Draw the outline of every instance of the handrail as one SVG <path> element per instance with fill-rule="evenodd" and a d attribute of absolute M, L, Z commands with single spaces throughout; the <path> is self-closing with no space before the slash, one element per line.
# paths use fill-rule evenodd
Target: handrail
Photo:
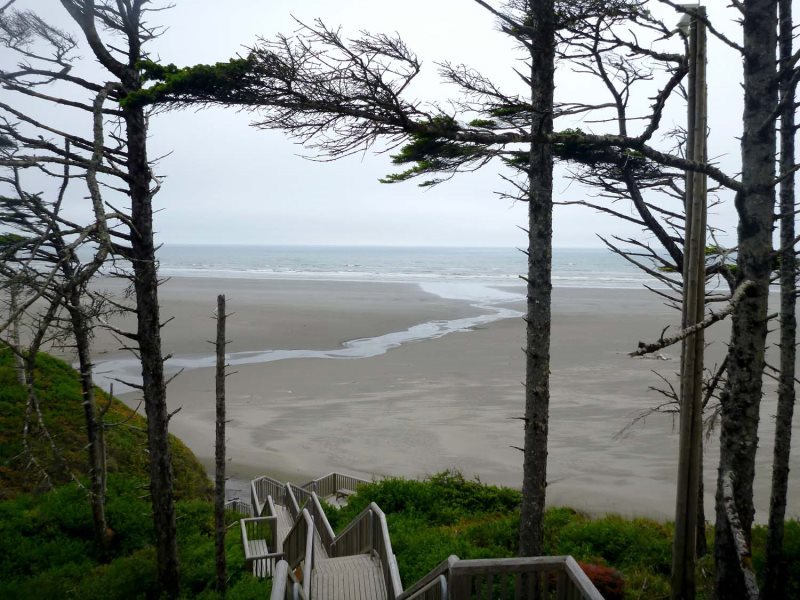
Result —
<path fill-rule="evenodd" d="M 303 509 L 284 541 L 283 550 L 289 567 L 292 571 L 302 564 L 302 591 L 307 599 L 310 595 L 311 574 L 313 570 L 314 558 L 313 553 L 314 525 L 308 510 Z"/>
<path fill-rule="evenodd" d="M 311 492 L 310 511 L 315 525 L 320 536 L 321 542 L 328 553 L 329 553 L 336 537 L 318 498 L 316 492 Z"/>
<path fill-rule="evenodd" d="M 384 582 L 387 592 L 388 600 L 394 600 L 403 592 L 398 569 L 394 557 L 385 516 L 382 510 L 373 502 L 366 508 L 336 537 L 331 545 L 331 555 L 336 557 L 375 552 L 380 560 Z"/>
<path fill-rule="evenodd" d="M 420 579 L 413 585 L 398 596 L 397 600 L 407 600 L 413 598 L 431 583 L 436 581 L 439 577 L 448 574 L 453 564 L 461 559 L 456 555 L 451 555 L 435 567 L 427 574 Z"/>
<path fill-rule="evenodd" d="M 261 515 L 261 512 L 263 508 L 263 505 L 260 500 L 257 488 L 257 480 L 251 480 L 250 484 L 251 492 L 251 504 L 253 508 L 253 515 L 257 517 Z"/>
<path fill-rule="evenodd" d="M 296 519 L 300 513 L 300 508 L 294 494 L 292 490 L 292 486 L 290 483 L 286 483 L 284 489 L 284 503 L 288 508 L 293 519 Z"/>
<path fill-rule="evenodd" d="M 270 597 L 270 600 L 286 600 L 287 596 L 287 583 L 289 572 L 289 567 L 286 560 L 281 560 L 276 564 Z"/>
<path fill-rule="evenodd" d="M 302 487 L 292 483 L 287 483 L 287 487 L 291 489 L 300 507 L 301 508 L 305 506 L 311 497 L 311 491 L 307 490 Z"/>
<path fill-rule="evenodd" d="M 455 598 L 471 597 L 475 586 L 479 589 L 484 586 L 491 588 L 494 584 L 501 585 L 503 578 L 511 578 L 515 591 L 514 598 L 518 600 L 551 591 L 555 591 L 557 597 L 578 597 L 584 600 L 602 600 L 602 596 L 570 556 L 557 556 L 555 557 L 531 557 L 500 559 L 477 559 L 456 561 L 449 570 L 448 583 L 448 593 Z M 557 574 L 555 578 L 548 577 L 551 574 Z"/>
<path fill-rule="evenodd" d="M 572 556 L 567 556 L 564 565 L 568 576 L 579 589 L 584 593 L 584 597 L 593 600 L 603 597 L 577 562 Z"/>
<path fill-rule="evenodd" d="M 281 505 L 284 492 L 284 483 L 267 476 L 261 476 L 251 481 L 251 496 L 254 512 L 254 516 L 260 516 L 266 503 L 267 495 L 277 499 Z"/>
<path fill-rule="evenodd" d="M 270 547 L 277 551 L 278 551 L 278 538 L 279 540 L 277 521 L 277 512 L 271 494 L 267 498 L 267 506 L 269 510 L 269 516 L 275 518 L 275 523 L 271 530 Z"/>
<path fill-rule="evenodd" d="M 277 532 L 277 516 L 253 517 L 240 520 L 241 535 L 244 549 L 245 568 L 250 572 L 254 572 L 254 567 L 258 560 L 258 566 L 256 570 L 261 576 L 265 576 L 273 571 L 275 564 L 275 559 L 282 557 L 283 553 L 276 546 Z M 253 552 L 250 544 L 251 540 L 264 540 L 264 550 Z M 267 544 L 268 538 L 273 544 Z M 265 526 L 269 531 L 264 531 Z"/>
<path fill-rule="evenodd" d="M 432 580 L 427 582 L 427 584 L 410 595 L 403 597 L 409 600 L 448 600 L 448 583 L 445 574 L 441 574 Z"/>
<path fill-rule="evenodd" d="M 364 479 L 337 472 L 331 472 L 326 475 L 310 481 L 300 486 L 298 486 L 306 490 L 316 492 L 319 496 L 324 498 L 335 495 L 339 491 L 344 489 L 354 491 L 361 485 L 371 483 Z"/>
<path fill-rule="evenodd" d="M 394 600 L 403 590 L 398 568 L 392 547 L 385 515 L 381 509 L 373 502 L 371 505 L 378 521 L 378 527 L 373 527 L 373 533 L 375 536 L 374 548 L 378 553 L 380 559 L 387 592 L 388 600 Z"/>
<path fill-rule="evenodd" d="M 331 547 L 330 556 L 335 557 L 347 556 L 365 553 L 372 550 L 371 545 L 372 537 L 370 528 L 372 524 L 372 504 L 360 512 L 344 529 L 344 530 L 337 535 Z"/>
<path fill-rule="evenodd" d="M 496 585 L 504 589 L 514 588 L 511 597 L 517 600 L 534 596 L 538 593 L 547 598 L 549 593 L 559 597 L 580 598 L 584 600 L 601 600 L 602 597 L 574 559 L 570 556 L 461 560 L 456 555 L 451 555 L 412 586 L 399 595 L 395 600 L 446 600 L 449 595 L 454 598 L 469 598 L 476 594 L 491 594 L 491 588 Z"/>
<path fill-rule="evenodd" d="M 235 499 L 227 500 L 224 505 L 224 509 L 227 511 L 229 510 L 234 511 L 249 517 L 255 516 L 253 513 L 253 509 L 252 505 L 237 498 Z"/>
<path fill-rule="evenodd" d="M 253 509 L 253 516 L 260 516 L 264 508 L 266 496 L 272 496 L 278 504 L 287 504 L 286 493 L 287 487 L 291 488 L 296 501 L 300 500 L 297 506 L 302 507 L 310 498 L 310 492 L 315 492 L 322 498 L 334 495 L 340 490 L 350 490 L 355 491 L 361 485 L 371 483 L 367 480 L 337 472 L 332 472 L 324 476 L 310 481 L 300 486 L 290 483 L 284 483 L 265 475 L 254 479 L 250 481 L 251 495 L 251 502 Z"/>
<path fill-rule="evenodd" d="M 277 563 L 270 596 L 270 600 L 308 600 L 308 597 L 303 590 L 301 585 L 285 560 L 282 560 Z"/>

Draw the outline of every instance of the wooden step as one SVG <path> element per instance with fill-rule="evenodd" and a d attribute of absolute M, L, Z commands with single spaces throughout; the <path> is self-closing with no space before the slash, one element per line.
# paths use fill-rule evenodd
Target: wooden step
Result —
<path fill-rule="evenodd" d="M 316 600 L 385 600 L 387 596 L 380 561 L 368 555 L 351 556 L 325 559 L 317 561 L 312 574 L 311 587 L 312 598 Z"/>

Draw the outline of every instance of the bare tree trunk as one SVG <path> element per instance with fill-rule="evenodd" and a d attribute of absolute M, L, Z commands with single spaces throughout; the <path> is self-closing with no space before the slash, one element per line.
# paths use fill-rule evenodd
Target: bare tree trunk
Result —
<path fill-rule="evenodd" d="M 543 525 L 545 505 L 548 426 L 549 411 L 550 337 L 551 323 L 552 213 L 553 209 L 552 190 L 553 155 L 551 144 L 535 144 L 531 146 L 528 172 L 528 253 L 526 333 L 525 424 L 523 476 L 519 545 L 519 555 L 524 556 L 537 556 L 543 554 Z M 532 0 L 529 5 L 531 76 L 532 134 L 550 134 L 553 130 L 554 67 L 555 57 L 555 20 L 553 0 Z"/>
<path fill-rule="evenodd" d="M 794 145 L 795 127 L 794 87 L 790 69 L 781 84 L 781 97 L 786 103 L 781 113 L 780 138 L 780 169 L 785 178 L 780 183 L 780 284 L 781 288 L 780 329 L 780 366 L 769 520 L 766 547 L 766 561 L 763 596 L 769 600 L 784 598 L 786 586 L 786 567 L 783 552 L 784 526 L 787 498 L 793 415 L 795 401 L 796 322 L 796 287 L 797 267 L 794 247 L 795 231 L 795 185 L 793 172 L 795 161 L 795 149 Z M 791 0 L 779 0 L 780 22 L 780 67 L 788 67 L 792 58 L 793 25 Z"/>
<path fill-rule="evenodd" d="M 708 553 L 708 546 L 706 536 L 706 522 L 704 506 L 704 496 L 703 465 L 703 454 L 701 449 L 699 466 L 700 478 L 698 492 L 697 527 L 697 533 L 695 549 L 697 559 L 701 558 Z"/>
<path fill-rule="evenodd" d="M 225 397 L 225 381 L 226 313 L 226 302 L 224 294 L 217 297 L 217 308 L 216 365 L 216 436 L 215 459 L 215 536 L 217 591 L 224 596 L 227 582 L 227 572 L 225 546 L 225 540 L 226 526 L 224 516 L 225 494 L 225 464 L 226 460 L 225 427 L 226 412 Z"/>
<path fill-rule="evenodd" d="M 81 305 L 79 289 L 74 288 L 66 301 L 70 318 L 78 356 L 82 401 L 86 423 L 88 460 L 90 479 L 90 502 L 92 513 L 95 540 L 102 553 L 106 554 L 109 548 L 110 537 L 105 512 L 106 471 L 105 466 L 105 439 L 103 433 L 103 425 L 97 411 L 90 348 L 90 330 Z"/>
<path fill-rule="evenodd" d="M 774 191 L 776 136 L 771 117 L 777 107 L 777 84 L 775 59 L 777 19 L 777 0 L 750 0 L 743 5 L 744 61 L 744 102 L 742 150 L 742 191 L 736 196 L 736 207 L 739 215 L 737 264 L 739 281 L 749 280 L 753 283 L 733 314 L 731 339 L 728 356 L 728 381 L 721 398 L 720 465 L 716 498 L 715 593 L 717 598 L 731 600 L 747 597 L 746 587 L 723 501 L 723 476 L 729 471 L 733 474 L 734 497 L 746 543 L 749 549 L 751 528 L 754 516 L 753 488 L 767 325 L 768 295 L 772 261 L 772 232 L 775 195 Z"/>
<path fill-rule="evenodd" d="M 173 481 L 168 434 L 169 415 L 167 411 L 165 382 L 160 332 L 160 309 L 158 301 L 158 277 L 153 234 L 153 216 L 150 188 L 151 175 L 146 153 L 147 133 L 146 121 L 141 108 L 124 109 L 124 117 L 127 129 L 128 170 L 130 182 L 132 231 L 131 235 L 132 261 L 136 299 L 137 333 L 142 371 L 142 382 L 147 424 L 150 477 L 150 491 L 156 538 L 159 588 L 162 594 L 172 597 L 178 596 L 179 584 Z"/>
<path fill-rule="evenodd" d="M 12 283 L 9 287 L 9 314 L 14 315 L 18 309 L 18 305 L 19 287 L 16 283 Z M 24 360 L 20 354 L 14 353 L 15 369 L 19 383 L 24 386 L 26 381 Z M 11 342 L 18 351 L 21 351 L 21 341 L 19 321 L 19 317 L 13 320 L 11 324 Z"/>
<path fill-rule="evenodd" d="M 130 248 L 119 250 L 131 261 L 134 275 L 133 281 L 136 298 L 137 330 L 136 334 L 142 371 L 142 385 L 147 423 L 150 480 L 149 484 L 156 542 L 158 589 L 161 596 L 178 597 L 179 580 L 173 481 L 168 432 L 169 416 L 166 403 L 166 388 L 160 332 L 161 327 L 158 297 L 158 273 L 155 251 L 151 184 L 153 180 L 147 158 L 147 122 L 142 107 L 120 105 L 121 117 L 125 125 L 126 172 L 124 176 L 130 198 Z M 144 54 L 143 45 L 157 33 L 142 22 L 145 3 L 140 0 L 121 0 L 99 3 L 94 0 L 59 0 L 85 34 L 87 43 L 96 58 L 118 83 L 116 93 L 119 98 L 142 88 L 138 63 Z M 103 31 L 117 34 L 117 40 L 123 40 L 121 50 L 106 43 L 97 27 L 99 22 Z M 124 62 L 118 59 L 115 51 L 125 54 Z"/>

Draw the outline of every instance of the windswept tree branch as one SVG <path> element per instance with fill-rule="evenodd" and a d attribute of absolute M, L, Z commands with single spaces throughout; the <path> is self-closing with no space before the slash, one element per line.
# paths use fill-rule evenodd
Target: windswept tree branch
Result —
<path fill-rule="evenodd" d="M 732 295 L 728 304 L 724 309 L 715 312 L 713 311 L 702 321 L 683 329 L 675 335 L 666 338 L 662 337 L 659 341 L 652 343 L 648 343 L 640 342 L 637 350 L 629 353 L 629 356 L 636 357 L 645 355 L 662 349 L 672 345 L 682 340 L 699 331 L 704 329 L 725 318 L 733 312 L 740 301 L 743 299 L 749 288 L 753 286 L 753 282 L 748 280 L 741 283 Z"/>

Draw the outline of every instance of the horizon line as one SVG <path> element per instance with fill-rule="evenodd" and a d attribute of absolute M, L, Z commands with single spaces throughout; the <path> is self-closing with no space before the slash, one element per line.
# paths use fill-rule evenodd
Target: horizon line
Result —
<path fill-rule="evenodd" d="M 184 246 L 253 247 L 276 248 L 307 248 L 311 247 L 320 248 L 395 248 L 399 249 L 406 248 L 447 249 L 524 249 L 519 245 L 436 245 L 388 244 L 324 244 L 318 243 L 296 244 L 281 244 L 229 242 L 213 242 L 209 243 L 193 242 L 161 242 L 159 246 Z M 605 246 L 601 245 L 594 246 L 573 245 L 553 245 L 552 249 L 609 249 Z"/>

